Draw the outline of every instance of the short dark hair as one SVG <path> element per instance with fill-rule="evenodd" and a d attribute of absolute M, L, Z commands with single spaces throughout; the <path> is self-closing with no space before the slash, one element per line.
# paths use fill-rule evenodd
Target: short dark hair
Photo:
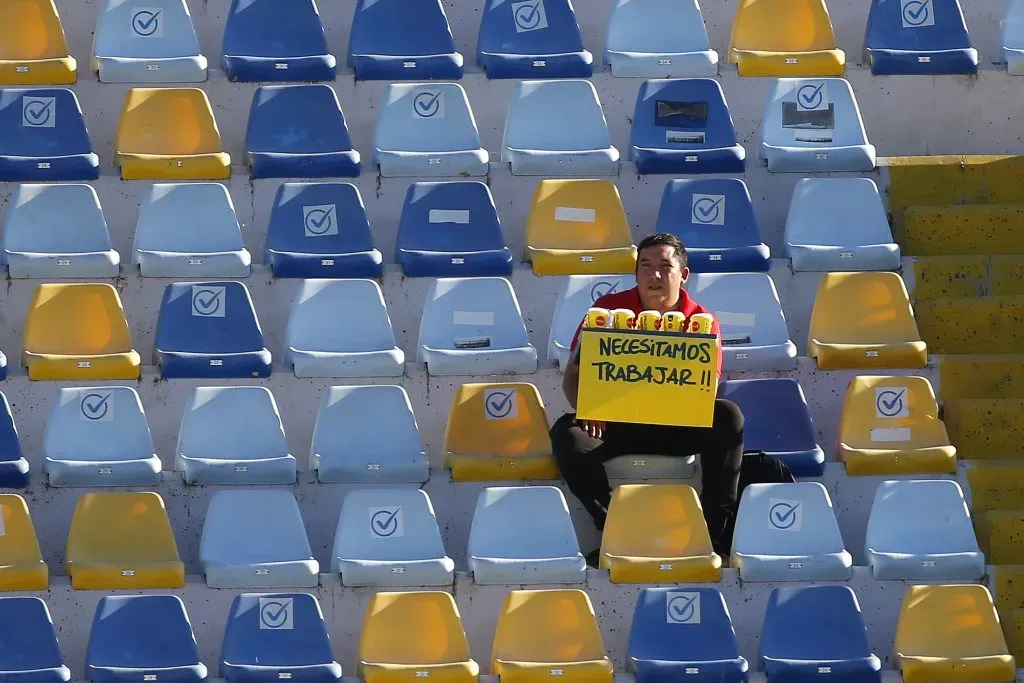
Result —
<path fill-rule="evenodd" d="M 638 263 L 639 265 L 639 255 L 645 248 L 657 246 L 669 246 L 673 248 L 680 263 L 680 268 L 684 268 L 688 266 L 688 261 L 685 246 L 682 242 L 676 235 L 669 233 L 656 233 L 643 238 L 637 247 Z"/>

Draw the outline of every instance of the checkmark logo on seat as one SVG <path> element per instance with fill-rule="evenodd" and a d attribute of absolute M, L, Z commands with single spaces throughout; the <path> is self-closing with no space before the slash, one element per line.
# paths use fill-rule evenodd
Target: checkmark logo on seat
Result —
<path fill-rule="evenodd" d="M 725 195 L 700 194 L 694 193 L 692 201 L 692 223 L 699 225 L 725 225 Z"/>
<path fill-rule="evenodd" d="M 513 387 L 511 388 L 497 388 L 485 390 L 484 394 L 485 414 L 487 419 L 515 419 L 518 415 L 518 408 L 516 399 L 517 389 Z"/>
<path fill-rule="evenodd" d="M 592 303 L 602 296 L 609 293 L 615 292 L 620 283 L 619 281 L 598 281 L 591 286 L 591 301 Z"/>
<path fill-rule="evenodd" d="M 817 82 L 803 84 L 798 88 L 796 97 L 798 109 L 804 111 L 812 111 L 821 110 L 827 108 L 827 91 L 825 82 Z"/>
<path fill-rule="evenodd" d="M 322 205 L 303 206 L 304 233 L 308 237 L 320 237 L 338 234 L 336 205 L 332 204 Z"/>
<path fill-rule="evenodd" d="M 666 593 L 666 621 L 670 624 L 700 624 L 700 593 L 689 591 L 671 591 Z"/>
<path fill-rule="evenodd" d="M 132 29 L 133 35 L 146 38 L 162 36 L 162 29 L 160 17 L 162 11 L 160 8 L 146 7 L 135 7 L 132 12 Z"/>
<path fill-rule="evenodd" d="M 515 2 L 511 3 L 511 7 L 514 19 L 514 26 L 517 33 L 529 32 L 544 29 L 548 27 L 548 23 L 546 15 L 546 9 L 542 0 L 528 0 L 521 2 Z"/>
<path fill-rule="evenodd" d="M 802 502 L 791 500 L 771 500 L 769 510 L 769 521 L 772 528 L 777 530 L 792 531 L 799 531 L 802 525 Z"/>
<path fill-rule="evenodd" d="M 931 0 L 901 0 L 902 10 L 902 22 L 904 28 L 916 28 L 934 25 L 934 15 L 931 9 Z"/>
<path fill-rule="evenodd" d="M 876 402 L 876 417 L 881 418 L 902 418 L 909 417 L 909 407 L 907 399 L 907 387 L 883 387 L 876 389 L 875 404 Z"/>
<path fill-rule="evenodd" d="M 293 598 L 277 597 L 260 597 L 259 602 L 260 630 L 293 630 L 294 612 Z"/>
<path fill-rule="evenodd" d="M 420 118 L 444 118 L 443 107 L 443 90 L 435 91 L 423 91 L 416 95 L 413 101 L 413 107 L 415 115 Z"/>
<path fill-rule="evenodd" d="M 90 391 L 83 396 L 80 406 L 82 416 L 89 421 L 103 421 L 112 419 L 113 413 L 113 407 L 111 399 L 113 392 L 111 391 L 104 392 Z"/>
<path fill-rule="evenodd" d="M 402 506 L 393 506 L 389 507 L 377 507 L 369 508 L 369 520 L 371 536 L 377 538 L 392 538 L 404 536 L 404 518 Z"/>
<path fill-rule="evenodd" d="M 200 317 L 225 317 L 226 309 L 226 288 L 222 286 L 194 285 L 192 289 L 192 315 Z"/>
<path fill-rule="evenodd" d="M 55 127 L 55 118 L 56 98 L 52 97 L 45 97 L 23 96 L 23 126 L 33 128 L 51 128 Z"/>

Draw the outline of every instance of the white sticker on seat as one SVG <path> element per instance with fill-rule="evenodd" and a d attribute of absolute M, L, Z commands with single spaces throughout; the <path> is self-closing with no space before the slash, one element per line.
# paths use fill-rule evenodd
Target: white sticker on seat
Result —
<path fill-rule="evenodd" d="M 4 506 L 0 504 L 0 537 L 5 536 L 6 532 L 5 533 L 4 514 Z"/>
<path fill-rule="evenodd" d="M 912 430 L 907 426 L 902 428 L 872 428 L 870 436 L 872 442 L 906 442 L 911 440 L 912 436 Z"/>
<path fill-rule="evenodd" d="M 443 223 L 470 224 L 470 210 L 454 210 L 430 209 L 428 216 L 428 222 L 432 224 Z"/>
<path fill-rule="evenodd" d="M 560 207 L 556 207 L 555 212 L 555 220 L 559 221 L 582 222 L 592 223 L 596 222 L 596 210 L 588 208 Z"/>
<path fill-rule="evenodd" d="M 453 311 L 453 324 L 458 325 L 494 326 L 494 312 L 477 312 Z"/>
<path fill-rule="evenodd" d="M 715 314 L 721 326 L 754 327 L 756 323 L 756 315 L 752 313 L 724 312 L 716 311 Z"/>

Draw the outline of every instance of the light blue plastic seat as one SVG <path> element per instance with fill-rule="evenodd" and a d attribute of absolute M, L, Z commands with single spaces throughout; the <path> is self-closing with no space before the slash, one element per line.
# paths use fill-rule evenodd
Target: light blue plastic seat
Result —
<path fill-rule="evenodd" d="M 0 392 L 0 488 L 23 488 L 29 484 L 30 470 L 29 463 L 23 454 L 18 433 L 14 421 L 10 405 L 5 395 Z"/>
<path fill-rule="evenodd" d="M 790 483 L 757 483 L 748 485 L 743 491 L 736 519 L 730 566 L 738 569 L 741 581 L 843 581 L 851 578 L 852 557 L 845 548 L 829 495 L 824 486 L 816 481 Z"/>
<path fill-rule="evenodd" d="M 22 184 L 15 187 L 8 202 L 4 224 L 2 262 L 6 265 L 11 278 L 111 278 L 118 276 L 120 255 L 112 247 L 106 221 L 96 191 L 87 184 Z"/>
<path fill-rule="evenodd" d="M 586 317 L 587 312 L 597 299 L 607 293 L 625 291 L 636 286 L 635 275 L 570 275 L 565 278 L 557 298 L 551 324 L 547 355 L 548 360 L 556 361 L 563 372 L 570 356 L 570 348 L 577 329 Z"/>
<path fill-rule="evenodd" d="M 319 564 L 312 554 L 304 524 L 294 494 L 287 490 L 224 490 L 215 492 L 210 501 L 203 527 L 199 553 L 208 588 L 292 588 L 315 587 L 319 584 Z"/>
<path fill-rule="evenodd" d="M 1024 75 L 1024 0 L 1009 0 L 1005 15 L 1001 22 L 1001 58 L 1007 65 L 1009 75 Z"/>
<path fill-rule="evenodd" d="M 450 585 L 454 579 L 454 561 L 446 555 L 435 514 L 429 496 L 419 488 L 399 489 L 362 489 L 350 491 L 343 500 L 332 552 L 332 572 L 340 574 L 343 586 L 371 586 L 392 587 Z"/>
<path fill-rule="evenodd" d="M 97 23 L 94 37 L 92 68 L 102 83 L 194 83 L 207 81 L 207 59 L 201 53 L 194 26 L 185 0 L 147 0 L 143 6 L 122 0 L 104 0 Z"/>
<path fill-rule="evenodd" d="M 692 297 L 715 315 L 720 323 L 724 369 L 731 372 L 761 370 L 791 370 L 796 368 L 797 348 L 790 338 L 783 311 L 774 282 L 767 273 L 707 273 L 692 275 L 686 288 Z"/>
<path fill-rule="evenodd" d="M 434 281 L 428 294 L 420 324 L 417 361 L 426 364 L 428 373 L 435 375 L 529 374 L 537 371 L 537 352 L 530 342 L 515 293 L 510 282 L 503 278 L 488 277 L 484 278 L 440 278 Z"/>
<path fill-rule="evenodd" d="M 38 597 L 0 597 L 0 683 L 67 683 L 71 678 L 70 669 L 63 664 L 63 659 L 54 625 L 46 603 Z"/>
<path fill-rule="evenodd" d="M 619 152 L 611 143 L 608 127 L 594 84 L 587 80 L 555 80 L 551 81 L 523 81 L 517 84 L 506 118 L 501 158 L 503 164 L 510 164 L 513 175 L 572 176 L 596 176 L 614 175 L 618 172 Z"/>
<path fill-rule="evenodd" d="M 226 187 L 218 183 L 157 183 L 152 185 L 141 205 L 134 239 L 133 260 L 144 277 L 245 278 L 250 274 L 251 255 L 245 247 L 233 203 Z"/>
<path fill-rule="evenodd" d="M 99 158 L 94 152 L 82 111 L 74 91 L 64 88 L 42 88 L 38 89 L 0 88 L 0 182 L 65 181 L 96 180 L 99 176 Z"/>
<path fill-rule="evenodd" d="M 407 392 L 400 386 L 376 384 L 372 385 L 329 387 L 323 394 L 313 434 L 309 460 L 309 469 L 316 472 L 318 480 L 323 483 L 423 483 L 429 478 L 429 464 Z"/>
<path fill-rule="evenodd" d="M 156 453 L 149 426 L 138 393 L 131 387 L 98 386 L 65 388 L 58 390 L 55 403 L 47 422 L 43 445 L 43 468 L 50 486 L 154 486 L 160 484 L 162 464 Z"/>
<path fill-rule="evenodd" d="M 617 0 L 608 22 L 604 60 L 609 66 L 614 77 L 652 78 L 715 78 L 718 73 L 719 54 L 711 48 L 698 0 Z"/>
<path fill-rule="evenodd" d="M 357 0 L 349 38 L 348 67 L 354 70 L 357 80 L 457 80 L 463 76 L 463 57 L 455 48 L 454 39 L 442 3 L 438 0 L 424 0 L 411 4 L 402 0 Z"/>
<path fill-rule="evenodd" d="M 296 377 L 396 377 L 404 374 L 405 354 L 397 345 L 380 286 L 376 281 L 360 279 L 343 280 L 305 280 L 300 287 L 292 306 L 286 329 L 284 362 L 293 366 Z"/>
<path fill-rule="evenodd" d="M 189 484 L 259 485 L 292 484 L 296 479 L 296 460 L 290 453 L 275 399 L 267 388 L 258 386 L 222 386 L 218 387 L 198 387 L 192 390 L 187 403 L 178 436 L 175 469 L 182 472 L 184 481 Z"/>
<path fill-rule="evenodd" d="M 336 59 L 329 51 L 323 25 L 320 18 L 315 0 L 290 0 L 286 5 L 274 0 L 233 0 L 225 24 L 223 43 L 222 68 L 230 81 L 323 81 L 335 79 Z"/>
<path fill-rule="evenodd" d="M 980 550 L 963 492 L 959 484 L 952 480 L 892 480 L 881 483 L 876 492 L 867 527 L 865 554 L 876 578 L 882 580 L 940 580 L 958 582 L 977 582 L 986 574 L 985 559 Z"/>
<path fill-rule="evenodd" d="M 490 79 L 567 78 L 589 78 L 592 74 L 593 55 L 584 48 L 579 25 L 571 0 L 486 0 L 478 36 L 477 49 L 477 62 Z"/>
<path fill-rule="evenodd" d="M 865 59 L 874 75 L 911 75 L 976 74 L 978 70 L 978 51 L 972 47 L 960 0 L 873 0 L 869 11 L 864 42 Z"/>
<path fill-rule="evenodd" d="M 388 86 L 381 104 L 374 137 L 374 160 L 384 177 L 482 176 L 488 173 L 489 152 L 482 148 L 476 122 L 464 89 L 457 83 L 399 83 Z"/>

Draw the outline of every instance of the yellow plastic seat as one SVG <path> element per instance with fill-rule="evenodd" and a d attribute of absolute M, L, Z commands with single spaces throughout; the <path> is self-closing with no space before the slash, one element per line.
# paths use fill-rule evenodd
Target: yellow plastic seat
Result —
<path fill-rule="evenodd" d="M 736 64 L 740 76 L 804 77 L 816 76 L 840 76 L 844 74 L 845 52 L 838 48 L 828 10 L 823 0 L 740 0 L 734 20 L 728 54 L 729 63 Z"/>
<path fill-rule="evenodd" d="M 359 673 L 367 683 L 409 683 L 423 679 L 436 683 L 476 683 L 480 667 L 470 656 L 469 646 L 457 607 L 451 594 L 439 591 L 418 592 L 378 592 L 371 598 L 363 624 L 359 648 Z"/>
<path fill-rule="evenodd" d="M 1015 662 L 1008 650 L 991 594 L 984 585 L 935 585 L 931 586 L 909 586 L 904 597 L 895 633 L 895 655 L 897 667 L 902 671 L 904 683 L 938 683 L 976 681 L 1015 681 Z"/>
<path fill-rule="evenodd" d="M 77 62 L 70 54 L 64 31 L 54 0 L 1 0 L 0 5 L 0 85 L 45 85 L 74 84 L 77 78 Z"/>
<path fill-rule="evenodd" d="M 690 485 L 632 484 L 618 486 L 613 493 L 601 542 L 600 568 L 610 570 L 611 581 L 617 583 L 716 582 L 720 580 L 722 560 L 714 551 L 697 493 Z"/>
<path fill-rule="evenodd" d="M 29 378 L 33 380 L 136 379 L 140 377 L 141 357 L 132 347 L 132 340 L 119 295 L 113 286 L 103 283 L 69 283 L 65 284 L 42 284 L 37 287 L 27 315 L 23 337 L 21 365 L 28 367 Z"/>
<path fill-rule="evenodd" d="M 532 262 L 533 273 L 541 275 L 634 273 L 637 251 L 633 244 L 628 221 L 616 186 L 609 180 L 542 180 L 536 188 L 526 228 L 526 258 Z"/>
<path fill-rule="evenodd" d="M 818 368 L 823 370 L 895 368 L 924 368 L 927 364 L 927 347 L 919 332 L 903 280 L 898 274 L 889 272 L 850 272 L 846 273 L 827 273 L 821 279 L 812 311 L 809 328 L 808 354 L 817 359 Z"/>
<path fill-rule="evenodd" d="M 445 431 L 444 447 L 445 459 L 455 481 L 488 481 L 554 479 L 560 475 L 552 455 L 548 423 L 539 391 L 534 385 L 527 383 L 473 383 L 461 385 L 455 392 Z"/>
<path fill-rule="evenodd" d="M 115 164 L 120 166 L 123 179 L 183 180 L 224 179 L 230 177 L 230 157 L 223 149 L 219 130 L 209 101 L 204 91 L 197 88 L 134 88 L 127 93 L 115 142 Z"/>
<path fill-rule="evenodd" d="M 0 591 L 27 591 L 46 590 L 48 586 L 48 568 L 42 557 L 36 533 L 26 503 L 20 495 L 6 494 L 0 496 Z"/>
<path fill-rule="evenodd" d="M 180 588 L 184 586 L 185 570 L 179 556 L 174 536 L 162 498 L 155 492 L 104 492 L 83 494 L 78 500 L 72 520 L 66 548 L 65 568 L 74 589 L 106 589 Z"/>
<path fill-rule="evenodd" d="M 613 667 L 606 653 L 590 599 L 583 590 L 554 590 L 515 590 L 508 593 L 498 619 L 492 653 L 492 674 L 499 676 L 502 683 L 546 683 L 554 679 L 564 683 L 612 683 Z"/>
<path fill-rule="evenodd" d="M 838 438 L 838 453 L 850 475 L 879 475 L 929 473 L 954 473 L 956 469 L 956 449 L 950 442 L 944 423 L 939 419 L 937 401 L 931 383 L 924 377 L 878 376 L 858 376 L 851 380 L 845 397 Z"/>

